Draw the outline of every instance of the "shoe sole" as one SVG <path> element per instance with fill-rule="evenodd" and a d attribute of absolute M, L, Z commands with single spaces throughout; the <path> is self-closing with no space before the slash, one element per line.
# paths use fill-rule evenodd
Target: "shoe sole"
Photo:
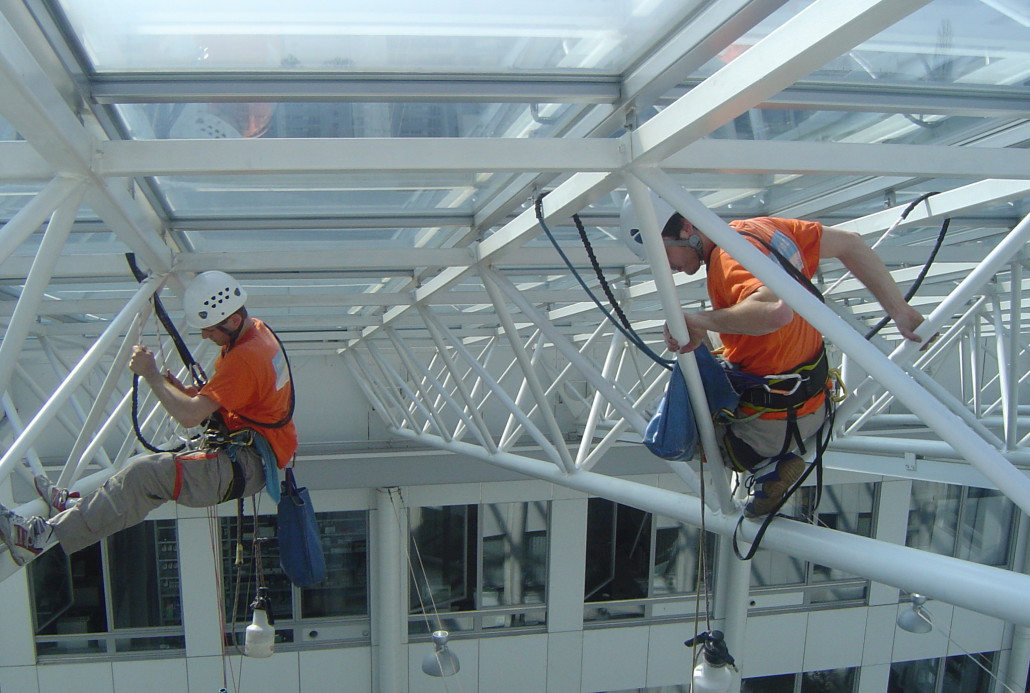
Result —
<path fill-rule="evenodd" d="M 745 517 L 754 518 L 766 515 L 773 511 L 787 492 L 803 474 L 807 465 L 800 457 L 793 457 L 777 466 L 776 473 L 780 476 L 779 480 L 766 482 L 763 486 L 763 490 L 767 497 L 763 498 L 756 498 L 747 504 L 745 508 Z"/>

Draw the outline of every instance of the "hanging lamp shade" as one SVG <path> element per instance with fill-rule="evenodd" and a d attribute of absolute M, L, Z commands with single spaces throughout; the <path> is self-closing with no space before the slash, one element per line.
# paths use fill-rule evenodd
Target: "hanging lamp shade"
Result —
<path fill-rule="evenodd" d="M 422 671 L 428 675 L 436 677 L 445 677 L 455 675 L 460 669 L 460 664 L 456 655 L 449 650 L 447 643 L 449 632 L 440 630 L 431 633 L 434 645 L 434 651 L 424 656 L 422 663 Z"/>
<path fill-rule="evenodd" d="M 925 596 L 913 593 L 911 596 L 912 604 L 911 609 L 904 611 L 897 616 L 897 625 L 904 630 L 914 633 L 921 634 L 930 632 L 933 628 L 932 616 L 923 606 L 927 600 Z"/>

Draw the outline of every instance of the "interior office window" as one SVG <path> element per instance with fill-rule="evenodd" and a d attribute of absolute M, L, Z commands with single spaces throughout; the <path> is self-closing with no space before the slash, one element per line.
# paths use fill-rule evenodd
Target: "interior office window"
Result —
<path fill-rule="evenodd" d="M 323 623 L 359 619 L 363 625 L 368 620 L 368 536 L 367 513 L 363 511 L 315 513 L 327 570 L 327 580 L 307 588 L 295 588 L 279 567 L 279 551 L 275 536 L 276 517 L 268 515 L 258 516 L 257 531 L 259 542 L 261 580 L 266 587 L 271 610 L 276 622 L 276 642 L 293 642 L 305 637 L 314 637 L 348 639 L 367 637 L 367 627 L 311 630 L 309 624 L 299 625 L 302 620 L 318 619 Z M 245 556 L 244 565 L 236 566 L 237 520 L 234 516 L 221 519 L 222 540 L 221 545 L 225 616 L 228 623 L 235 617 L 234 639 L 239 642 L 251 618 L 249 605 L 257 594 L 258 570 L 253 543 L 254 517 L 244 517 L 242 539 Z"/>
<path fill-rule="evenodd" d="M 914 480 L 912 487 L 906 546 L 994 566 L 1008 565 L 1010 553 L 1009 549 L 1016 516 L 1014 504 L 999 491 Z"/>
<path fill-rule="evenodd" d="M 755 677 L 742 680 L 741 685 L 741 693 L 794 693 L 796 676 L 792 674 L 763 677 Z"/>
<path fill-rule="evenodd" d="M 997 653 L 991 652 L 968 655 L 958 655 L 943 659 L 937 658 L 932 659 L 893 663 L 891 667 L 887 693 L 990 693 L 993 681 L 993 672 Z"/>
<path fill-rule="evenodd" d="M 68 557 L 58 546 L 27 567 L 33 594 L 37 655 L 83 654 L 87 652 L 112 654 L 125 652 L 182 649 L 184 645 L 178 563 L 177 533 L 174 520 L 144 521 Z"/>
<path fill-rule="evenodd" d="M 652 517 L 650 513 L 602 498 L 590 498 L 588 504 L 587 537 L 585 571 L 585 602 L 645 599 L 649 593 Z"/>
<path fill-rule="evenodd" d="M 846 668 L 809 672 L 743 679 L 741 687 L 742 693 L 853 693 L 856 689 L 858 678 L 858 668 Z"/>
<path fill-rule="evenodd" d="M 641 617 L 647 612 L 641 601 L 654 598 L 696 594 L 701 575 L 698 558 L 701 554 L 700 530 L 667 517 L 659 516 L 602 498 L 591 498 L 588 502 L 584 601 L 588 603 L 627 601 L 636 603 L 625 605 L 609 605 L 586 610 L 585 616 L 588 620 Z M 717 540 L 715 534 L 709 534 L 704 546 L 709 566 L 713 565 Z"/>
<path fill-rule="evenodd" d="M 801 675 L 800 688 L 800 693 L 851 693 L 855 691 L 858 679 L 858 668 L 845 668 L 811 672 L 806 672 Z"/>
<path fill-rule="evenodd" d="M 808 562 L 792 556 L 760 548 L 752 560 L 751 587 L 806 586 L 806 602 L 812 604 L 864 599 L 868 583 L 863 579 L 832 567 Z M 818 499 L 818 512 L 815 520 L 816 525 L 869 538 L 873 535 L 877 485 L 872 483 L 825 485 L 819 498 L 815 487 L 809 486 L 802 487 L 790 498 L 781 511 L 785 515 L 795 517 L 812 517 Z"/>
<path fill-rule="evenodd" d="M 409 512 L 410 561 L 409 620 L 411 633 L 424 633 L 439 626 L 452 632 L 516 626 L 539 625 L 545 623 L 546 577 L 548 545 L 548 504 L 544 502 L 515 502 L 507 503 L 411 508 Z M 449 614 L 438 624 L 433 621 L 435 614 Z M 520 608 L 540 604 L 538 609 Z M 456 616 L 468 612 L 475 616 Z"/>

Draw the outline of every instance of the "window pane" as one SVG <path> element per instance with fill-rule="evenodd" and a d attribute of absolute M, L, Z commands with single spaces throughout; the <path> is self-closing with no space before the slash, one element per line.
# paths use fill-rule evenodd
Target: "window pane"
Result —
<path fill-rule="evenodd" d="M 655 519 L 657 525 L 655 543 L 654 567 L 651 585 L 651 597 L 658 597 L 679 594 L 690 594 L 696 592 L 699 575 L 698 557 L 700 553 L 699 541 L 700 529 L 658 515 Z M 718 536 L 709 533 L 705 542 L 707 561 L 705 568 L 711 577 Z"/>
<path fill-rule="evenodd" d="M 257 568 L 254 555 L 254 517 L 245 517 L 242 524 L 243 532 L 242 537 L 237 537 L 237 520 L 234 516 L 221 519 L 222 541 L 222 566 L 225 614 L 228 622 L 235 616 L 238 634 L 248 625 L 251 617 L 249 606 L 257 594 Z M 267 596 L 275 619 L 289 620 L 293 618 L 292 585 L 279 566 L 279 552 L 277 542 L 273 540 L 276 535 L 276 517 L 269 515 L 258 516 L 258 538 L 269 539 L 260 543 L 260 569 L 268 592 Z M 238 541 L 242 541 L 244 564 L 240 566 L 235 565 Z"/>
<path fill-rule="evenodd" d="M 410 613 L 424 613 L 475 610 L 473 590 L 476 583 L 475 532 L 477 506 L 416 507 L 410 510 L 411 559 L 417 579 L 413 579 L 409 607 Z"/>
<path fill-rule="evenodd" d="M 1014 523 L 1014 504 L 998 491 L 989 489 L 967 488 L 959 545 L 955 556 L 963 559 L 994 566 L 1007 566 L 1011 531 Z"/>
<path fill-rule="evenodd" d="M 306 618 L 363 615 L 368 615 L 368 531 L 367 514 L 362 511 L 317 513 L 316 518 L 320 533 L 327 569 L 327 579 L 318 585 L 302 589 L 301 594 L 301 617 Z"/>
<path fill-rule="evenodd" d="M 888 685 L 888 693 L 935 693 L 939 663 L 940 659 L 930 659 L 907 662 L 898 662 L 891 665 L 890 675 Z"/>
<path fill-rule="evenodd" d="M 758 587 L 801 584 L 805 583 L 806 562 L 788 555 L 760 548 L 751 561 L 752 565 L 750 582 L 752 587 Z M 803 487 L 800 491 L 791 495 L 781 510 L 781 514 L 793 517 L 799 517 L 809 512 L 814 498 L 811 494 L 811 488 Z"/>
<path fill-rule="evenodd" d="M 742 680 L 741 689 L 741 693 L 793 693 L 794 689 L 795 676 L 792 674 L 774 676 L 750 678 Z"/>
<path fill-rule="evenodd" d="M 954 552 L 958 525 L 959 504 L 961 487 L 941 483 L 913 481 L 912 488 L 906 545 L 939 554 L 951 556 Z"/>
<path fill-rule="evenodd" d="M 531 503 L 508 503 L 484 505 L 482 509 L 483 577 L 481 607 L 544 603 L 545 596 L 547 553 L 547 508 L 545 502 Z"/>
<path fill-rule="evenodd" d="M 990 693 L 992 680 L 989 672 L 993 667 L 995 653 L 983 653 L 981 654 L 951 656 L 945 660 L 944 679 L 940 693 Z"/>
<path fill-rule="evenodd" d="M 854 691 L 857 678 L 857 669 L 835 669 L 815 672 L 806 672 L 802 674 L 801 693 L 850 693 Z"/>
<path fill-rule="evenodd" d="M 586 591 L 585 598 L 587 602 L 634 599 L 642 599 L 647 597 L 651 559 L 651 514 L 604 499 L 593 498 L 588 501 L 586 575 Z"/>
<path fill-rule="evenodd" d="M 108 554 L 114 628 L 134 628 L 156 626 L 178 626 L 182 624 L 181 617 L 176 524 L 174 520 L 144 522 L 116 533 L 108 541 Z"/>

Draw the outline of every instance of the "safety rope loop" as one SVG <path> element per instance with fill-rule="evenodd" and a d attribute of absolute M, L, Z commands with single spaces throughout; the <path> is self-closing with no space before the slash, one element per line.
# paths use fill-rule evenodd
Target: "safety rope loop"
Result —
<path fill-rule="evenodd" d="M 609 293 L 609 299 L 620 315 L 625 325 L 619 323 L 603 305 L 576 269 L 550 230 L 544 219 L 542 204 L 545 193 L 541 193 L 536 199 L 534 206 L 535 212 L 538 222 L 553 246 L 571 273 L 597 307 L 608 320 L 617 329 L 633 344 L 653 361 L 667 370 L 672 370 L 674 361 L 660 356 L 651 349 L 629 324 L 610 291 L 606 282 L 603 278 L 603 273 L 591 249 L 587 251 L 594 269 Z M 574 216 L 578 224 L 578 216 Z M 589 249 L 589 244 L 584 240 Z"/>

